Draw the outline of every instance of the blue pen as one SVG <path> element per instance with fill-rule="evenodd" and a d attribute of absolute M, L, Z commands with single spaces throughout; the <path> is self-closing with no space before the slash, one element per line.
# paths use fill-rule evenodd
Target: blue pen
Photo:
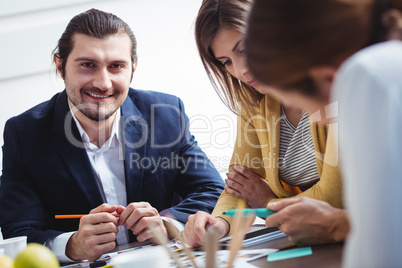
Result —
<path fill-rule="evenodd" d="M 234 209 L 223 212 L 223 214 L 227 215 L 232 217 L 235 216 L 238 211 L 242 211 L 243 213 L 243 217 L 247 217 L 249 214 L 253 213 L 257 216 L 263 218 L 267 217 L 272 214 L 277 212 L 266 208 L 257 208 L 255 209 Z"/>

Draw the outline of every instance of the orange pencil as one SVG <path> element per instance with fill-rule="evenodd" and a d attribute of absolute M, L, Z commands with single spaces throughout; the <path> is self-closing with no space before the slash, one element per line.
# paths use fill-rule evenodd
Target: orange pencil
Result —
<path fill-rule="evenodd" d="M 78 219 L 86 215 L 89 215 L 87 214 L 72 214 L 70 215 L 55 215 L 55 219 Z M 110 214 L 116 217 L 118 217 L 121 215 L 119 214 Z"/>

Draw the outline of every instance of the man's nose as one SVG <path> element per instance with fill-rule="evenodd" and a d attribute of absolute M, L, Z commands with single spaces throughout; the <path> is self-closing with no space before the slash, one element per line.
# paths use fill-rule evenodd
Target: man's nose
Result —
<path fill-rule="evenodd" d="M 107 90 L 111 89 L 112 85 L 112 81 L 110 75 L 110 74 L 107 69 L 102 69 L 97 72 L 93 80 L 93 86 L 103 91 L 107 91 Z"/>

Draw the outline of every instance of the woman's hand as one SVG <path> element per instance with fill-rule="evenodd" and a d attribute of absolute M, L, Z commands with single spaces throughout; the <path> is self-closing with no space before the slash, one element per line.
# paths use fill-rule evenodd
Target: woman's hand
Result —
<path fill-rule="evenodd" d="M 268 202 L 272 199 L 277 197 L 272 191 L 267 181 L 246 167 L 237 165 L 233 165 L 232 168 L 235 172 L 229 172 L 225 175 L 227 175 L 225 190 L 228 193 L 236 196 L 242 199 L 252 208 L 262 208 L 267 206 Z"/>
<path fill-rule="evenodd" d="M 266 222 L 267 227 L 278 227 L 282 232 L 286 233 L 291 241 L 301 245 L 308 245 L 330 243 L 343 241 L 346 237 L 349 231 L 349 223 L 347 214 L 345 210 L 332 207 L 326 202 L 305 197 L 283 199 L 277 202 L 269 203 L 268 208 L 278 212 L 267 217 Z"/>

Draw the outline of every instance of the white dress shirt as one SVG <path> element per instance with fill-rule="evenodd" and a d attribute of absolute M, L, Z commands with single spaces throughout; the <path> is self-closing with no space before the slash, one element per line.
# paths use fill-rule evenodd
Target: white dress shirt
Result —
<path fill-rule="evenodd" d="M 75 116 L 73 116 L 76 123 L 85 147 L 93 171 L 104 202 L 110 205 L 116 205 L 127 206 L 127 199 L 125 182 L 124 163 L 124 156 L 123 145 L 119 129 L 121 115 L 120 117 L 120 107 L 116 112 L 116 116 L 114 121 L 110 138 L 99 148 L 95 145 L 91 143 L 89 137 L 78 121 Z M 119 231 L 116 239 L 118 244 L 125 244 L 129 242 L 127 229 L 124 224 L 123 226 L 119 226 Z"/>
<path fill-rule="evenodd" d="M 127 206 L 123 153 L 123 145 L 120 133 L 119 125 L 121 117 L 120 114 L 120 107 L 116 112 L 116 116 L 112 127 L 112 131 L 109 139 L 99 148 L 95 145 L 91 143 L 89 137 L 75 116 L 71 109 L 70 102 L 69 104 L 70 110 L 78 129 L 93 170 L 103 201 L 111 205 L 118 205 Z M 60 235 L 46 242 L 46 246 L 50 248 L 61 262 L 73 261 L 65 255 L 65 248 L 69 239 L 74 232 L 69 232 Z M 125 225 L 119 227 L 119 231 L 116 238 L 117 244 L 124 244 L 128 243 L 128 231 Z"/>
<path fill-rule="evenodd" d="M 339 132 L 340 160 L 344 181 L 346 206 L 350 216 L 351 224 L 351 232 L 347 240 L 344 257 L 344 267 L 401 267 L 402 261 L 402 211 L 400 207 L 402 203 L 402 47 L 401 41 L 390 41 L 371 46 L 358 52 L 344 63 L 339 70 L 334 83 L 333 101 L 339 101 Z"/>

